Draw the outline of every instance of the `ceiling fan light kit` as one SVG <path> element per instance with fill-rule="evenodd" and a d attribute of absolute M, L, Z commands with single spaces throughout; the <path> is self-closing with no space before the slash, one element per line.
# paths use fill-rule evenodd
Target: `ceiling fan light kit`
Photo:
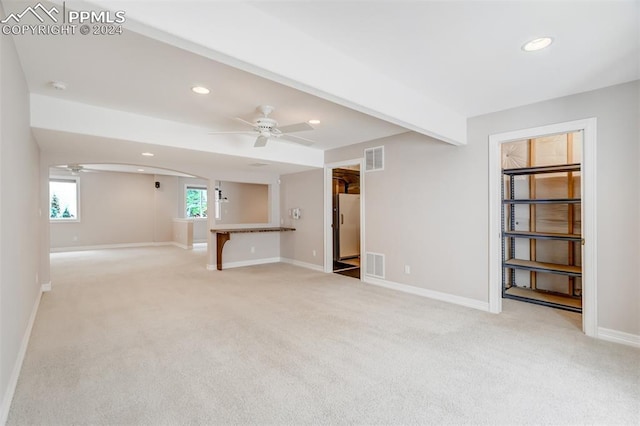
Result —
<path fill-rule="evenodd" d="M 290 135 L 293 133 L 314 130 L 314 128 L 307 122 L 298 123 L 278 128 L 278 122 L 268 116 L 276 109 L 270 105 L 261 105 L 256 108 L 263 115 L 257 119 L 252 123 L 237 117 L 237 120 L 252 127 L 254 131 L 222 132 L 213 132 L 210 134 L 251 134 L 257 136 L 253 147 L 264 147 L 271 138 L 282 138 L 298 144 L 307 146 L 312 145 L 314 141 L 295 135 Z"/>

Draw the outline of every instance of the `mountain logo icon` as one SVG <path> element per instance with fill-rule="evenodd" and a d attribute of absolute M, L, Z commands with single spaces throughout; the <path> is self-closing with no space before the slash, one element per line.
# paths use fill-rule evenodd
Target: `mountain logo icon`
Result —
<path fill-rule="evenodd" d="M 42 24 L 46 21 L 42 16 L 48 17 L 55 23 L 59 22 L 56 17 L 53 13 L 57 14 L 59 13 L 58 9 L 54 6 L 49 10 L 39 2 L 36 6 L 28 6 L 25 10 L 18 14 L 14 13 L 9 14 L 4 20 L 0 21 L 3 24 L 7 24 L 10 20 L 14 20 L 18 24 L 22 18 L 29 13 L 36 17 Z"/>

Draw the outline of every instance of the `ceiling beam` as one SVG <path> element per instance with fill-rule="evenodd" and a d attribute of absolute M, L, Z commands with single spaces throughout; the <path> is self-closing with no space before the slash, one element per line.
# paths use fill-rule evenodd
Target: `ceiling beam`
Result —
<path fill-rule="evenodd" d="M 287 163 L 304 166 L 323 167 L 324 161 L 324 151 L 296 144 L 282 143 L 271 143 L 262 148 L 254 148 L 255 137 L 244 135 L 209 135 L 212 129 L 101 107 L 35 94 L 31 94 L 30 100 L 31 110 L 31 127 L 38 129 L 43 129 L 94 136 L 110 139 L 145 143 L 238 157 L 243 157 L 270 162 Z"/>

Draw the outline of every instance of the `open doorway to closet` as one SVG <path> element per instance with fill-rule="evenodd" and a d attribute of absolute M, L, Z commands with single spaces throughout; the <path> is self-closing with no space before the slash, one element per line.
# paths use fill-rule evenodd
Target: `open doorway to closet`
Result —
<path fill-rule="evenodd" d="M 503 256 L 502 297 L 582 313 L 582 206 L 581 173 L 583 131 L 577 131 L 502 143 L 501 147 L 502 181 L 502 252 Z"/>
<path fill-rule="evenodd" d="M 360 279 L 360 258 L 361 222 L 360 205 L 361 201 L 360 194 L 360 164 L 355 164 L 332 169 L 332 203 L 333 261 L 332 272 Z"/>
<path fill-rule="evenodd" d="M 566 251 L 565 267 L 572 272 L 579 272 L 580 283 L 576 283 L 574 274 L 573 289 L 569 290 L 569 274 L 565 275 L 567 287 L 563 287 L 564 297 L 573 298 L 578 291 L 581 296 L 582 328 L 586 335 L 596 337 L 598 332 L 597 293 L 597 215 L 596 166 L 597 118 L 577 120 L 489 135 L 489 218 L 489 251 L 490 255 L 489 312 L 501 313 L 505 284 L 503 280 L 509 265 L 504 260 L 517 259 L 532 262 L 524 256 L 529 243 L 528 254 L 532 253 L 528 239 L 534 239 L 538 245 L 542 238 L 527 238 L 539 235 L 516 237 L 507 235 L 507 232 L 560 234 L 564 237 L 580 235 L 580 241 L 559 241 Z M 547 170 L 541 174 L 551 176 L 555 173 L 564 173 L 566 186 L 572 180 L 575 191 L 579 185 L 580 220 L 576 221 L 577 191 L 570 198 L 568 186 L 553 189 L 559 193 L 548 192 L 545 196 L 543 191 L 552 191 L 546 188 L 535 196 L 547 197 L 535 203 L 528 202 L 533 198 L 532 193 L 521 194 L 515 188 L 505 191 L 505 168 L 518 169 L 518 167 L 506 167 L 502 165 L 503 155 L 502 146 L 511 142 L 577 133 L 581 134 L 579 180 L 576 175 L 578 170 L 563 171 Z M 503 222 L 512 220 L 504 207 L 512 204 L 525 206 L 532 204 L 564 205 L 566 230 L 562 233 L 557 229 L 536 228 L 536 231 L 520 229 L 515 224 L 522 212 L 513 213 L 514 223 L 503 231 Z M 574 204 L 573 232 L 568 228 L 569 214 L 567 204 Z M 522 239 L 521 247 L 509 252 L 510 239 Z M 574 265 L 570 265 L 568 247 L 572 243 L 579 246 L 574 249 Z M 560 288 L 544 284 L 538 293 L 545 289 L 554 291 Z M 538 257 L 534 262 L 564 264 L 559 260 L 543 262 Z M 515 198 L 524 200 L 516 203 L 504 196 L 510 197 L 509 190 Z M 533 167 L 553 167 L 557 165 L 538 165 L 534 163 Z M 554 216 L 549 216 L 547 225 L 551 226 Z M 527 183 L 521 191 L 531 191 L 525 178 Z M 558 167 L 568 166 L 565 159 Z M 519 269 L 526 275 L 531 271 Z M 539 275 L 549 272 L 540 269 Z M 572 179 L 568 178 L 570 172 L 574 175 Z"/>

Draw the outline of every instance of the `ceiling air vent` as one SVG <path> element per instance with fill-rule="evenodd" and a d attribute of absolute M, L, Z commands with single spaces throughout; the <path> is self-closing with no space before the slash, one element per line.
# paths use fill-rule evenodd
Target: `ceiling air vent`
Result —
<path fill-rule="evenodd" d="M 377 171 L 384 170 L 384 145 L 379 147 L 365 149 L 365 171 Z"/>
<path fill-rule="evenodd" d="M 384 279 L 384 254 L 366 252 L 366 275 L 378 278 Z"/>

